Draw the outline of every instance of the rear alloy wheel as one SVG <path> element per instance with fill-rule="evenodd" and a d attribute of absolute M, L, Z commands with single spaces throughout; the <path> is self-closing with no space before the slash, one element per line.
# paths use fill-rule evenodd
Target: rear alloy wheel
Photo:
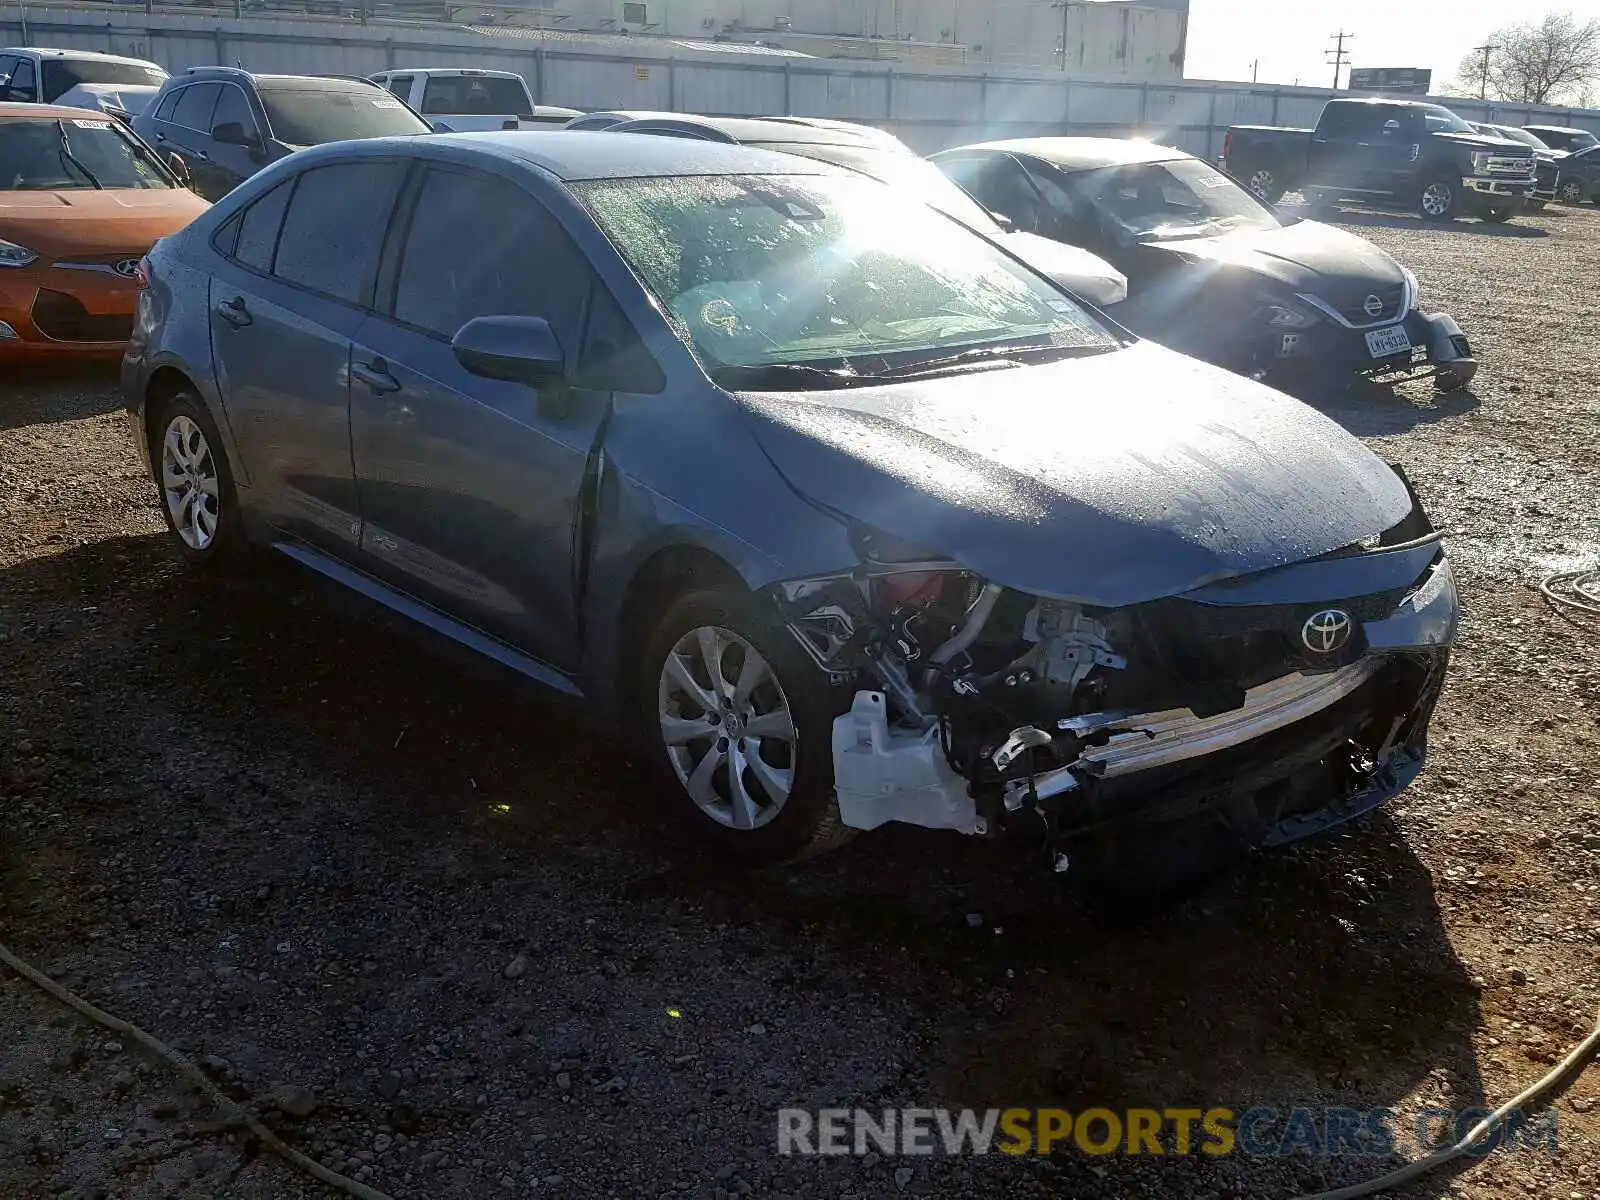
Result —
<path fill-rule="evenodd" d="M 654 632 L 639 683 L 639 723 L 668 787 L 680 797 L 677 811 L 694 832 L 734 858 L 757 866 L 808 857 L 845 840 L 832 787 L 831 729 L 835 706 L 822 673 L 801 655 L 792 638 L 765 619 L 750 598 L 726 592 L 697 592 L 672 603 Z"/>
<path fill-rule="evenodd" d="M 1424 186 L 1419 194 L 1418 210 L 1425 219 L 1434 220 L 1449 220 L 1455 216 L 1459 203 L 1458 189 L 1456 184 L 1443 178 L 1433 180 Z"/>
<path fill-rule="evenodd" d="M 1258 168 L 1249 176 L 1248 185 L 1251 191 L 1264 202 L 1274 206 L 1284 194 L 1284 189 L 1279 185 L 1273 172 L 1266 168 Z"/>
<path fill-rule="evenodd" d="M 1578 204 L 1582 202 L 1584 190 L 1580 181 L 1569 181 L 1562 184 L 1559 191 L 1559 199 L 1568 204 Z"/>
<path fill-rule="evenodd" d="M 163 515 L 181 553 L 193 564 L 210 568 L 235 567 L 247 557 L 245 538 L 230 471 L 215 425 L 198 397 L 186 390 L 170 398 L 160 412 L 151 449 Z"/>

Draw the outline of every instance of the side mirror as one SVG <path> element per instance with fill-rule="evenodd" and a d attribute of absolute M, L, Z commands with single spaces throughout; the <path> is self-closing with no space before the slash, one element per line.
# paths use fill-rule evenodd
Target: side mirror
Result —
<path fill-rule="evenodd" d="M 1383 125 L 1382 130 L 1385 135 L 1394 135 L 1399 133 L 1401 129 L 1401 123 L 1396 119 L 1389 119 Z"/>
<path fill-rule="evenodd" d="M 509 315 L 480 317 L 467 322 L 452 339 L 452 348 L 457 359 L 468 372 L 481 377 L 520 383 L 537 388 L 563 380 L 566 372 L 565 355 L 548 322 L 542 318 Z"/>
<path fill-rule="evenodd" d="M 254 133 L 247 131 L 240 122 L 226 122 L 216 125 L 211 132 L 211 138 L 219 144 L 232 145 L 253 148 L 259 143 Z"/>

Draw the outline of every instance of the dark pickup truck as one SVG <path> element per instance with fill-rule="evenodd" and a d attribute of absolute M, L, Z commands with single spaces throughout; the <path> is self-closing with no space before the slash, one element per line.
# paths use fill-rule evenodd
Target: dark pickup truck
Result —
<path fill-rule="evenodd" d="M 1222 168 L 1268 203 L 1275 203 L 1288 191 L 1299 191 L 1313 206 L 1356 197 L 1414 210 L 1427 219 L 1446 220 L 1465 214 L 1502 222 L 1524 210 L 1535 187 L 1536 162 L 1533 150 L 1519 142 L 1481 134 L 1447 108 L 1429 103 L 1349 98 L 1328 101 L 1314 130 L 1264 126 L 1233 126 L 1226 132 Z"/>

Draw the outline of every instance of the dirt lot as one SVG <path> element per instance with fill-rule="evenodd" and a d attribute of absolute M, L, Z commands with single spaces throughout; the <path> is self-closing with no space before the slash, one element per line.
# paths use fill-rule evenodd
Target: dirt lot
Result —
<path fill-rule="evenodd" d="M 683 852 L 621 747 L 603 742 L 568 715 L 355 613 L 288 569 L 230 586 L 192 578 L 164 545 L 107 376 L 33 378 L 0 386 L 0 939 L 86 996 L 195 1056 L 237 1097 L 261 1099 L 283 1085 L 312 1092 L 314 1112 L 271 1118 L 295 1145 L 397 1197 L 1284 1196 L 1377 1173 L 1387 1162 L 1348 1158 L 782 1159 L 774 1153 L 775 1110 L 784 1105 L 1345 1106 L 1401 1110 L 1499 1103 L 1539 1074 L 1592 1024 L 1600 998 L 1600 661 L 1594 632 L 1553 616 L 1528 584 L 1547 570 L 1600 557 L 1595 279 L 1600 277 L 1600 213 L 1560 209 L 1506 228 L 1347 214 L 1341 220 L 1395 252 L 1472 335 L 1485 363 L 1475 395 L 1435 403 L 1427 386 L 1349 404 L 1333 414 L 1408 469 L 1453 540 L 1466 598 L 1466 625 L 1427 773 L 1389 812 L 1316 844 L 1262 860 L 1153 921 L 1110 924 L 1014 850 L 909 830 L 861 838 L 841 854 L 800 869 L 743 877 Z M 0 1195 L 7 1197 L 331 1196 L 220 1124 L 174 1076 L 0 970 Z M 1559 1104 L 1560 1153 L 1510 1152 L 1410 1195 L 1600 1197 L 1600 1069 L 1591 1069 Z"/>

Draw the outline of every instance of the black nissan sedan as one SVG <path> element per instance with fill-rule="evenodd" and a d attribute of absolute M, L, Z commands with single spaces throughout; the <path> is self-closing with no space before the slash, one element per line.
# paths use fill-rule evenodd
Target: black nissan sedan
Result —
<path fill-rule="evenodd" d="M 1279 215 L 1210 164 L 1180 151 L 1139 141 L 1057 136 L 970 145 L 933 155 L 931 160 L 986 207 L 1007 217 L 1020 229 L 1081 247 L 1103 257 L 1128 277 L 1129 299 L 1109 310 L 1121 323 L 1161 344 L 1301 395 L 1357 375 L 1386 383 L 1431 376 L 1439 392 L 1466 388 L 1477 371 L 1468 341 L 1451 316 L 1421 311 L 1415 275 L 1366 239 L 1315 221 Z"/>

